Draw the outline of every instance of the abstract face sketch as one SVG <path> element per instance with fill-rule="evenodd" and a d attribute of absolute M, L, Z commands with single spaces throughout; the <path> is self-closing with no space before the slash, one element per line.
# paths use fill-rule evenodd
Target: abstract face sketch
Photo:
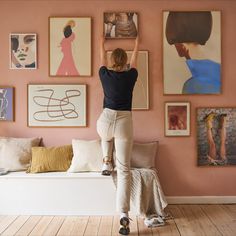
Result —
<path fill-rule="evenodd" d="M 13 69 L 36 69 L 37 67 L 37 51 L 36 53 L 37 47 L 37 39 L 36 34 L 10 34 L 10 68 Z"/>
<path fill-rule="evenodd" d="M 45 126 L 49 127 L 72 126 L 86 126 L 86 85 L 28 85 L 28 126 Z"/>
<path fill-rule="evenodd" d="M 0 87 L 0 121 L 13 121 L 14 119 L 14 89 L 11 87 Z"/>
<path fill-rule="evenodd" d="M 87 76 L 91 75 L 91 19 L 86 17 L 82 18 L 76 17 L 69 18 L 65 17 L 50 17 L 49 25 L 50 31 L 50 43 L 50 76 Z"/>
<path fill-rule="evenodd" d="M 172 11 L 163 13 L 163 43 L 164 49 L 163 57 L 164 66 L 163 70 L 164 82 L 164 94 L 221 94 L 221 16 L 219 11 L 176 11 L 178 12 Z"/>
<path fill-rule="evenodd" d="M 133 12 L 108 12 L 104 13 L 104 36 L 107 38 L 133 38 L 137 37 L 138 31 L 138 18 L 137 13 Z"/>

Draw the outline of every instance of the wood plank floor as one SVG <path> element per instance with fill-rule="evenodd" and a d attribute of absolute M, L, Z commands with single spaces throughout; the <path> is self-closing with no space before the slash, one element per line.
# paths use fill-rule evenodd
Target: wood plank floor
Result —
<path fill-rule="evenodd" d="M 134 216 L 130 216 L 133 220 L 130 225 L 131 231 L 130 235 L 133 236 L 236 236 L 236 204 L 232 205 L 169 205 L 167 210 L 174 218 L 167 221 L 165 226 L 154 228 L 147 228 L 144 223 L 142 218 Z M 79 235 L 90 236 L 118 236 L 119 220 L 119 216 L 22 216 L 0 216 L 0 236 L 11 236 L 15 235 L 20 236 L 24 236 L 28 235 L 33 236 L 70 236 L 75 236 Z"/>

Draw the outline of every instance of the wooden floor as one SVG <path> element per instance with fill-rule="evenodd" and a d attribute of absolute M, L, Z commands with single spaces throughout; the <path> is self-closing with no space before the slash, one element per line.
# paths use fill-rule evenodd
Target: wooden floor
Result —
<path fill-rule="evenodd" d="M 154 228 L 147 228 L 144 224 L 142 219 L 138 217 L 132 216 L 131 231 L 130 235 L 143 235 L 148 236 L 152 235 L 157 236 L 161 235 L 170 236 L 199 236 L 203 235 L 208 236 L 216 236 L 220 235 L 229 236 L 236 236 L 236 205 L 169 205 L 167 210 L 175 219 L 168 220 L 165 226 Z M 78 235 L 93 236 L 97 235 L 104 236 L 118 235 L 119 221 L 119 216 L 64 216 L 0 216 L 0 236 L 7 235 L 7 236 L 16 235 L 29 235 L 33 236 L 42 235 L 52 235 L 64 236 L 71 235 L 75 236 Z"/>

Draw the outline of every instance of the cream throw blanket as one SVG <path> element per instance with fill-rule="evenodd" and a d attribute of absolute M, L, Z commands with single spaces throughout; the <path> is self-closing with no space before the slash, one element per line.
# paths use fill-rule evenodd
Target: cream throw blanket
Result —
<path fill-rule="evenodd" d="M 167 200 L 166 202 L 165 196 L 162 190 L 159 179 L 157 175 L 157 171 L 154 169 L 135 168 L 131 170 L 131 203 L 133 207 L 136 211 L 136 214 L 144 217 L 148 217 L 151 215 L 165 216 L 164 209 L 167 205 Z M 115 174 L 111 175 L 113 176 L 113 180 L 116 186 L 116 180 L 117 176 L 115 171 Z"/>

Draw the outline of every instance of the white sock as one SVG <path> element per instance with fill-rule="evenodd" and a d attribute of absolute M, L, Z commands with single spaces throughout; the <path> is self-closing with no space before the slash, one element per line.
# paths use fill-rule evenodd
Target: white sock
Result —
<path fill-rule="evenodd" d="M 120 218 L 126 217 L 129 218 L 129 217 L 128 213 L 125 212 L 120 214 Z"/>

